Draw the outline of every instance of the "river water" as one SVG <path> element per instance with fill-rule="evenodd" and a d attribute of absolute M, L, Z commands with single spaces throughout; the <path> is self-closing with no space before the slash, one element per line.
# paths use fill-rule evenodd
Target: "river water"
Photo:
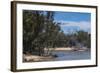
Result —
<path fill-rule="evenodd" d="M 54 55 L 58 55 L 57 56 L 55 59 L 56 61 L 67 60 L 78 60 L 91 59 L 91 55 L 90 51 L 57 51 L 53 52 Z"/>

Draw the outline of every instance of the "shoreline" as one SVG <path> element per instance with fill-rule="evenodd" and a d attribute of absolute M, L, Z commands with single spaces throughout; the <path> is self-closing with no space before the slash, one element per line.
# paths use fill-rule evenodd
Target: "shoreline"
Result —
<path fill-rule="evenodd" d="M 49 61 L 54 59 L 54 57 L 52 56 L 43 56 L 31 55 L 25 55 L 24 53 L 23 58 L 23 62 L 36 62 L 40 61 L 38 62 L 43 61 Z"/>
<path fill-rule="evenodd" d="M 80 48 L 70 47 L 64 48 L 66 47 L 63 47 L 59 48 L 54 48 L 54 52 L 55 51 L 84 51 L 89 49 L 85 47 Z M 44 50 L 46 51 L 48 49 L 45 48 Z M 53 48 L 49 48 L 51 51 Z"/>
<path fill-rule="evenodd" d="M 55 55 L 41 56 L 35 55 L 29 54 L 31 55 L 25 54 L 23 54 L 23 62 L 39 62 L 46 61 L 50 61 L 54 60 L 57 56 Z M 77 49 L 76 47 L 76 49 L 72 47 L 69 47 L 65 48 L 54 48 L 53 52 L 54 51 L 55 52 L 59 51 L 58 52 L 62 51 L 71 52 L 71 51 L 74 52 L 83 51 L 87 51 L 89 49 L 85 48 L 87 49 Z M 52 47 L 51 50 L 53 49 Z M 46 52 L 46 49 L 45 50 Z"/>

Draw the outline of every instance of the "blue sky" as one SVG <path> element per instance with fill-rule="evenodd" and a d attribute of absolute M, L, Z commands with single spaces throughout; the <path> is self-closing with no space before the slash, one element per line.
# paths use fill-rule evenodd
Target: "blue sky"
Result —
<path fill-rule="evenodd" d="M 91 25 L 91 14 L 90 13 L 86 13 L 74 12 L 55 12 L 54 20 L 57 22 L 63 23 L 61 26 L 60 24 L 62 31 L 63 29 L 64 33 L 68 33 L 73 32 L 80 30 L 82 30 L 90 33 L 91 31 L 91 27 L 90 29 Z"/>
<path fill-rule="evenodd" d="M 55 20 L 60 20 L 64 19 L 62 20 L 73 21 L 90 21 L 91 17 L 89 16 L 92 14 L 88 13 L 84 13 L 74 12 L 55 12 Z"/>

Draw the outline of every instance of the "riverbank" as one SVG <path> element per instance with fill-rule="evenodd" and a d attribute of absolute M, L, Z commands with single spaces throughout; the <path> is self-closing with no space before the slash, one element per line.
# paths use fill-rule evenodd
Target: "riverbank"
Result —
<path fill-rule="evenodd" d="M 71 47 L 66 47 L 68 48 L 62 47 L 64 48 L 55 48 L 56 51 L 70 51 L 74 49 Z"/>
<path fill-rule="evenodd" d="M 59 48 L 54 48 L 54 50 L 57 51 L 84 51 L 88 49 L 89 48 L 83 47 L 79 48 L 75 47 L 63 47 Z M 53 48 L 49 48 L 51 51 Z M 49 50 L 45 48 L 44 50 L 47 51 L 45 50 Z"/>
<path fill-rule="evenodd" d="M 85 52 L 89 51 L 89 50 L 87 50 L 87 48 L 83 47 L 83 48 L 73 48 L 73 47 L 67 47 L 67 48 L 54 48 L 54 50 L 52 51 L 52 55 L 49 55 L 48 56 L 46 55 L 46 56 L 38 56 L 38 55 L 32 55 L 32 54 L 23 54 L 23 62 L 41 62 L 41 61 L 53 61 L 60 57 L 61 55 L 63 59 L 60 59 L 63 60 L 65 58 L 68 59 L 68 57 L 72 58 L 72 59 L 76 58 L 77 59 L 77 58 L 80 58 L 81 59 L 81 56 L 83 52 L 83 55 L 85 55 Z M 53 48 L 51 48 L 52 50 Z M 66 55 L 66 57 L 64 57 Z M 46 51 L 46 49 L 45 50 Z M 87 54 L 89 54 L 87 53 Z M 50 48 L 49 48 L 50 49 Z M 72 55 L 73 55 L 73 56 Z M 88 56 L 88 55 L 87 56 Z M 64 57 L 64 58 L 63 57 Z"/>
<path fill-rule="evenodd" d="M 45 61 L 49 61 L 54 59 L 54 57 L 52 56 L 42 56 L 32 55 L 28 55 L 24 54 L 23 57 L 23 62 L 32 62 Z"/>

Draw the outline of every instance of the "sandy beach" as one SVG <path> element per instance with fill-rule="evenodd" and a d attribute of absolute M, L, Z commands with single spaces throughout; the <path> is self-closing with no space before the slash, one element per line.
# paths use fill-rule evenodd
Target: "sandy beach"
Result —
<path fill-rule="evenodd" d="M 24 53 L 23 58 L 23 62 L 30 62 L 34 61 L 33 62 L 43 61 L 46 60 L 44 61 L 49 61 L 53 59 L 53 57 L 51 56 L 43 56 L 31 55 L 25 55 Z"/>

